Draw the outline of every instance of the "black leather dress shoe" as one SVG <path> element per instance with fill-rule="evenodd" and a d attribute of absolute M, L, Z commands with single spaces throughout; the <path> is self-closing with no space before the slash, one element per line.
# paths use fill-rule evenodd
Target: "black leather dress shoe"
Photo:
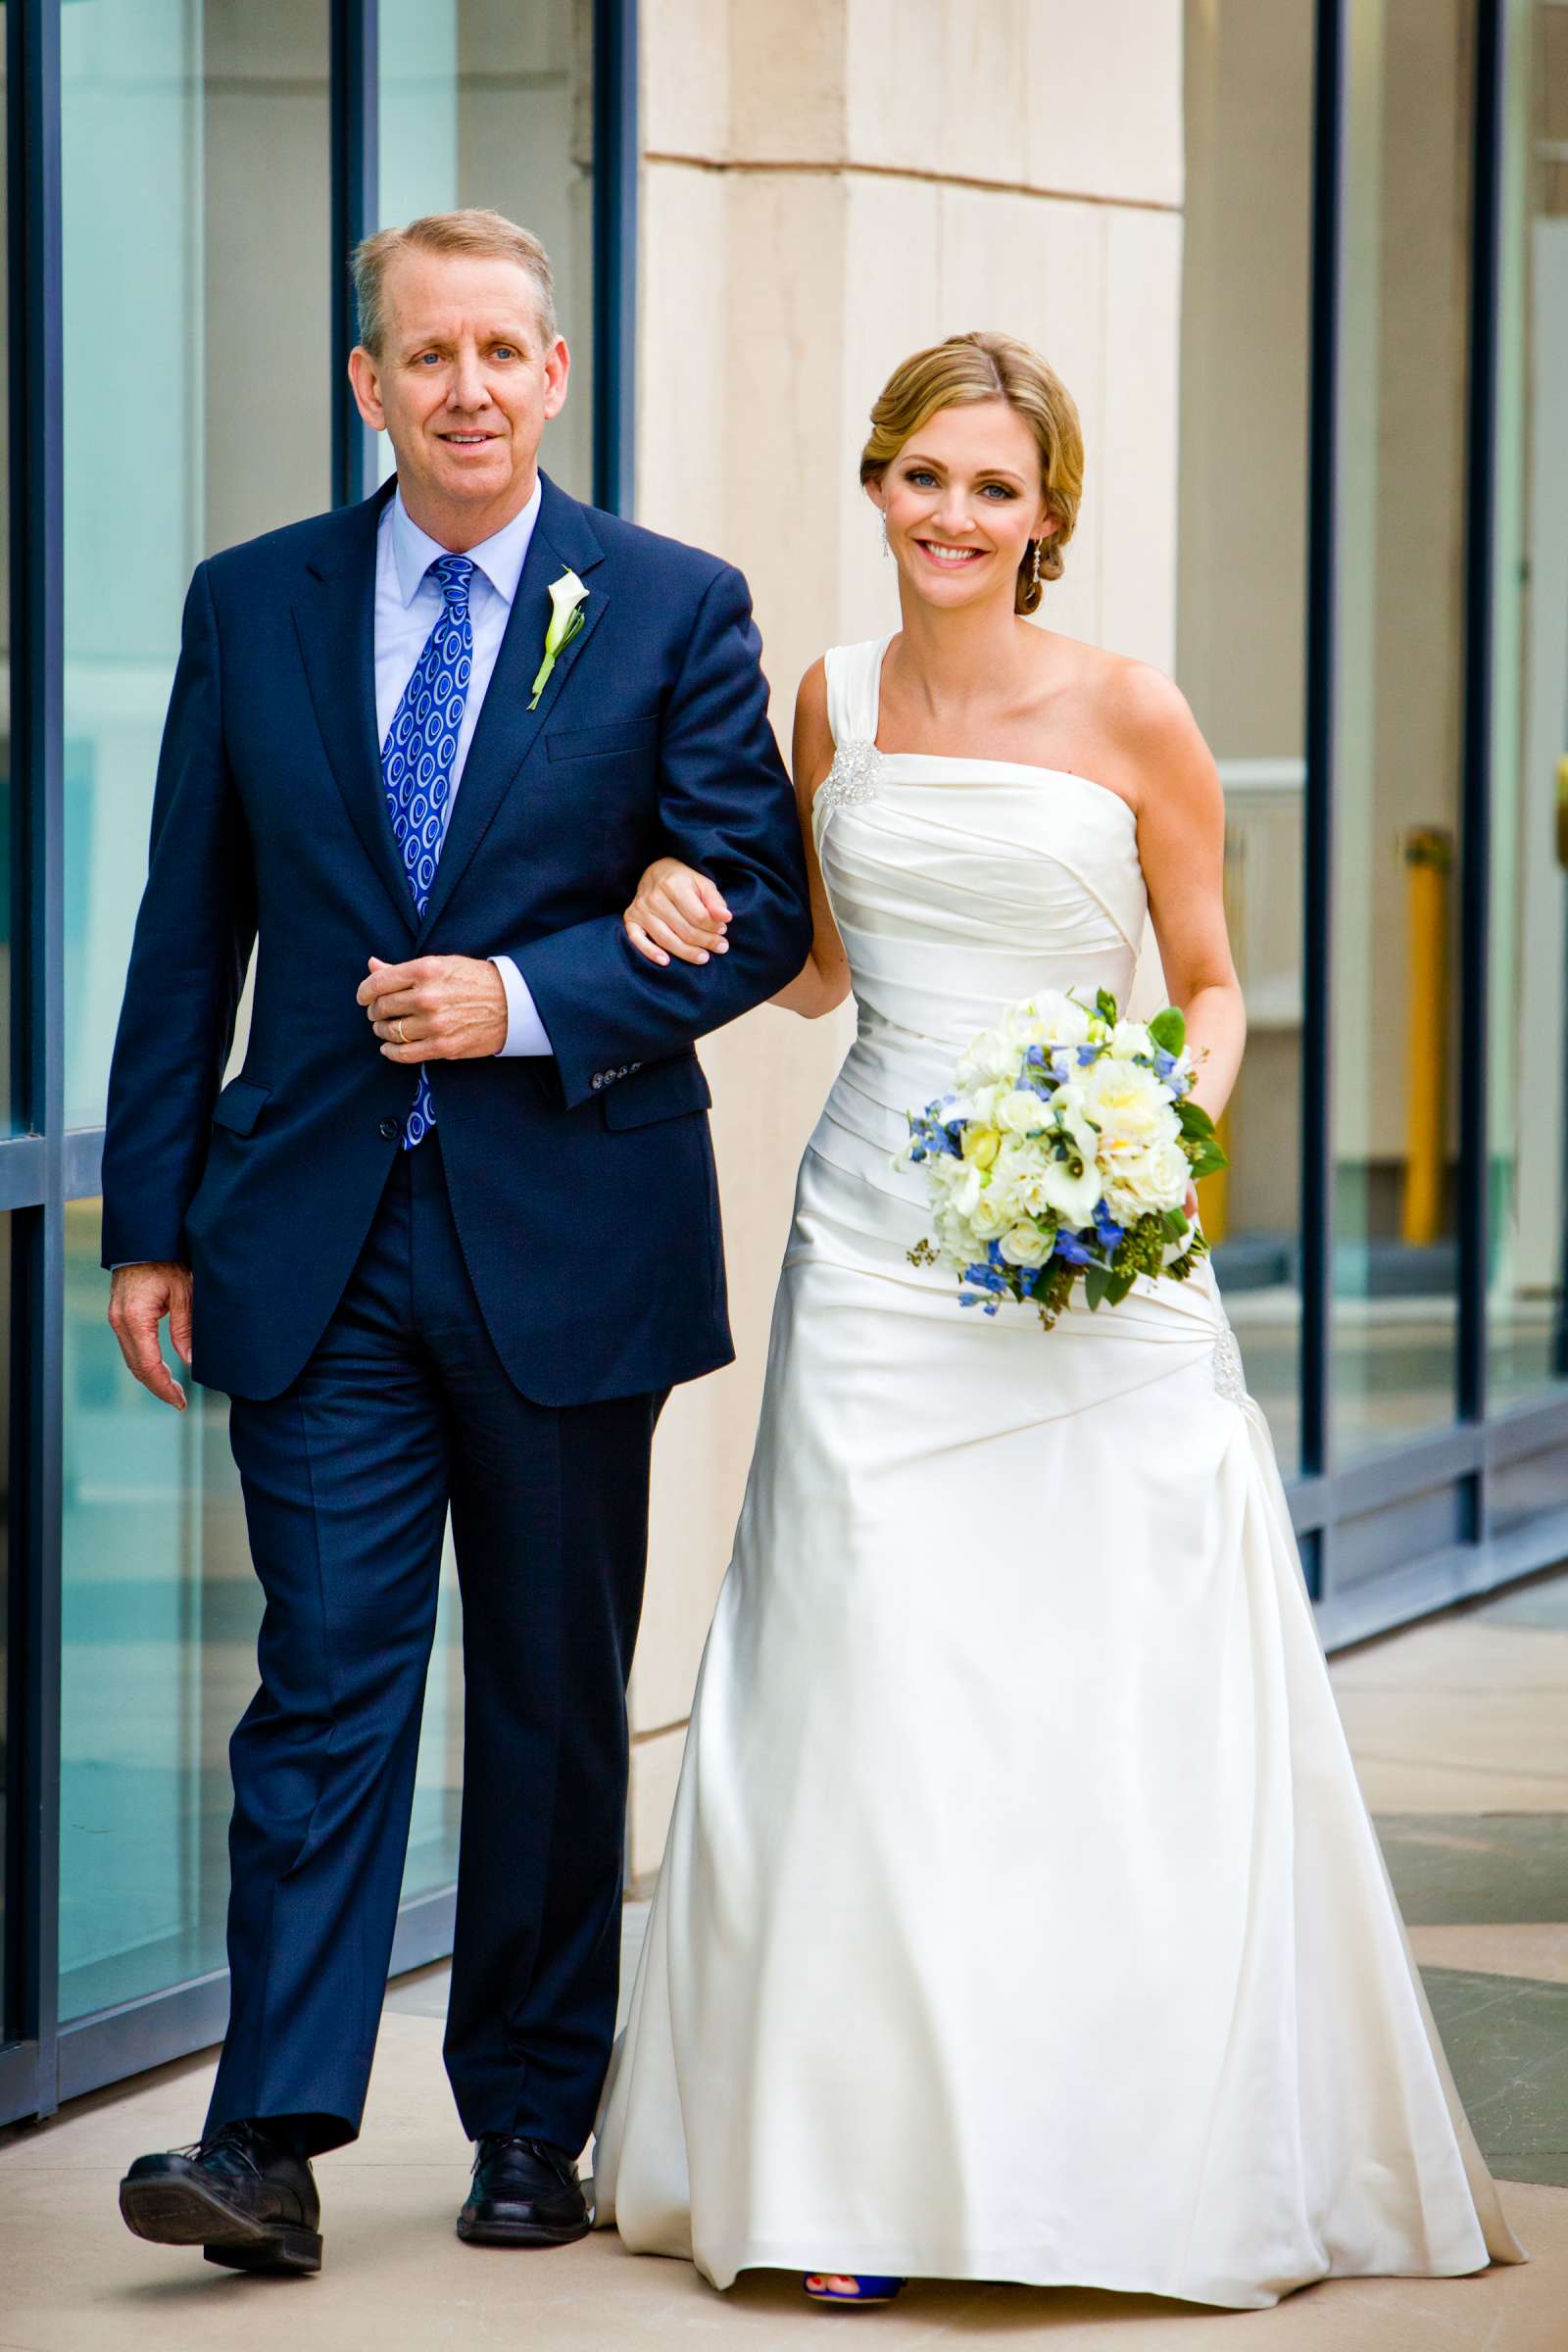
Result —
<path fill-rule="evenodd" d="M 526 2247 L 550 2247 L 573 2242 L 587 2234 L 592 2224 L 574 2160 L 550 2143 L 514 2134 L 488 2133 L 480 2137 L 470 2192 L 457 2219 L 457 2235 L 466 2243 Z"/>
<path fill-rule="evenodd" d="M 120 2185 L 120 2207 L 127 2227 L 139 2237 L 165 2244 L 202 2246 L 208 2261 L 241 2271 L 312 2274 L 320 2271 L 319 2198 L 310 2164 L 282 2147 L 255 2123 L 231 2123 L 190 2148 L 137 2158 Z"/>

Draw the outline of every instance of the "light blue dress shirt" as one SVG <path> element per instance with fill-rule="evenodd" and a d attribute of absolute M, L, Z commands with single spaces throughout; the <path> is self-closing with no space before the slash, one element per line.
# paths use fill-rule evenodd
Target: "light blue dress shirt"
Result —
<path fill-rule="evenodd" d="M 398 491 L 386 505 L 378 528 L 374 613 L 374 666 L 378 745 L 384 743 L 406 687 L 443 606 L 440 588 L 427 574 L 430 564 L 448 552 L 412 520 Z M 473 646 L 472 669 L 456 749 L 447 807 L 448 826 L 481 706 L 492 674 L 541 506 L 543 488 L 537 481 L 533 495 L 517 515 L 493 536 L 466 551 L 475 567 L 468 589 Z M 500 1053 L 505 1055 L 544 1055 L 553 1050 L 524 979 L 510 956 L 492 957 L 503 981 L 508 1003 L 508 1032 Z"/>

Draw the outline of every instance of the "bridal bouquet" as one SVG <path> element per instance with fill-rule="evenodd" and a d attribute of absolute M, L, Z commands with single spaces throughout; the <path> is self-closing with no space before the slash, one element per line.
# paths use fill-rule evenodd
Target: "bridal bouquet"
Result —
<path fill-rule="evenodd" d="M 1013 1006 L 972 1043 L 956 1070 L 958 1089 L 909 1115 L 910 1136 L 894 1164 L 923 1166 L 935 1232 L 907 1253 L 915 1264 L 950 1263 L 963 1286 L 959 1301 L 994 1316 L 1004 1298 L 1032 1302 L 1050 1330 L 1081 1279 L 1090 1309 L 1124 1299 L 1139 1273 L 1185 1279 L 1208 1246 L 1184 1209 L 1188 1183 L 1227 1164 L 1208 1115 L 1189 1097 L 1195 1075 L 1181 1010 L 1168 1005 L 1147 1023 L 1121 1019 L 1114 998 L 1101 990 L 1091 1010 L 1070 994 L 1050 989 Z"/>

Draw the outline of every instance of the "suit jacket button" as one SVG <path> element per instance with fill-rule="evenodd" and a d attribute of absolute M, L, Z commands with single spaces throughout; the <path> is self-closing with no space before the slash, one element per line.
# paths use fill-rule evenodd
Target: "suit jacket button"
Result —
<path fill-rule="evenodd" d="M 594 1073 L 591 1082 L 591 1086 L 594 1091 L 599 1091 L 603 1086 L 605 1082 L 603 1073 Z"/>
<path fill-rule="evenodd" d="M 396 1140 L 400 1132 L 399 1124 L 396 1120 L 388 1118 L 379 1121 L 379 1133 L 382 1139 L 388 1141 Z"/>

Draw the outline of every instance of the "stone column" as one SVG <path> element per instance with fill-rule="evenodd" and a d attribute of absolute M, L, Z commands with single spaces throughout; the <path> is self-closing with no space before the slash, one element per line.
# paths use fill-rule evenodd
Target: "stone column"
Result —
<path fill-rule="evenodd" d="M 972 327 L 1000 328 L 1036 344 L 1075 393 L 1090 459 L 1081 524 L 1042 616 L 1052 627 L 1173 666 L 1182 117 L 1180 11 L 1167 0 L 1125 0 L 1096 11 L 1069 0 L 808 0 L 778 11 L 752 0 L 643 0 L 638 519 L 724 554 L 751 579 L 781 744 L 786 746 L 800 675 L 826 647 L 878 635 L 897 624 L 896 586 L 856 473 L 870 403 L 896 362 L 917 347 Z M 632 1871 L 644 1884 L 661 1856 L 697 1666 L 744 1487 L 797 1160 L 852 1030 L 849 1012 L 814 1025 L 765 1006 L 703 1044 L 711 1079 L 738 1363 L 672 1397 L 658 1443 L 648 1609 L 633 1681 Z"/>

